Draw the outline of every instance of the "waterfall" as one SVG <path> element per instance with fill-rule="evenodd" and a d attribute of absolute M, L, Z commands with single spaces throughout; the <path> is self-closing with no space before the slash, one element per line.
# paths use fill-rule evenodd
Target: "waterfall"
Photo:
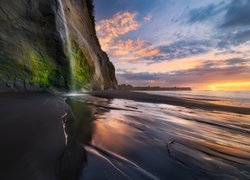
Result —
<path fill-rule="evenodd" d="M 65 51 L 68 62 L 69 60 L 70 70 L 70 74 L 71 72 L 70 79 L 71 82 L 69 83 L 72 83 L 73 79 L 72 75 L 74 64 L 73 65 L 74 61 L 74 57 L 72 55 L 72 51 L 71 53 L 72 47 L 71 41 L 70 37 L 68 27 L 67 21 L 64 8 L 63 0 L 58 0 L 61 16 L 63 24 L 63 36 L 61 31 L 60 33 L 62 38 L 64 42 Z"/>
<path fill-rule="evenodd" d="M 64 7 L 62 1 L 63 0 L 58 0 L 61 14 L 62 16 L 63 24 L 64 28 L 63 26 L 65 33 L 65 37 L 63 37 L 64 42 L 66 45 L 66 52 L 68 53 L 70 51 L 71 47 L 71 42 L 69 37 L 69 33 L 68 29 L 67 22 L 65 14 Z"/>

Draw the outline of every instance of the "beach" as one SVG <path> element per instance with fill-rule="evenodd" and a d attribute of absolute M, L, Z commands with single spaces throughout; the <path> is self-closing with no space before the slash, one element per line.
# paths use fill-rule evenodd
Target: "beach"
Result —
<path fill-rule="evenodd" d="M 1 179 L 55 179 L 59 174 L 59 165 L 60 157 L 65 147 L 65 139 L 60 116 L 61 117 L 64 113 L 66 107 L 64 104 L 63 98 L 58 97 L 45 93 L 28 93 L 24 94 L 12 93 L 2 93 L 0 96 L 1 117 L 0 134 L 0 138 L 1 146 L 0 150 L 1 162 L 0 160 L 1 168 Z"/>
<path fill-rule="evenodd" d="M 105 91 L 101 92 L 59 94 L 55 95 L 44 93 L 6 93 L 0 95 L 1 115 L 1 153 L 1 179 L 41 179 L 92 179 L 205 179 L 248 179 L 250 175 L 250 162 L 249 125 L 250 112 L 248 107 L 236 107 L 210 103 L 203 100 L 188 98 L 147 94 L 138 92 L 116 91 Z"/>
<path fill-rule="evenodd" d="M 94 96 L 112 99 L 114 98 L 123 99 L 133 100 L 135 101 L 153 103 L 160 103 L 174 105 L 181 106 L 189 108 L 195 108 L 207 110 L 215 110 L 221 111 L 238 113 L 245 114 L 250 114 L 250 108 L 248 107 L 241 107 L 226 105 L 221 105 L 210 103 L 201 100 L 205 100 L 203 99 L 196 99 L 176 97 L 170 96 L 166 96 L 151 94 L 142 93 L 140 92 L 117 90 L 113 91 L 112 90 L 108 91 L 99 91 L 89 93 L 89 94 Z"/>

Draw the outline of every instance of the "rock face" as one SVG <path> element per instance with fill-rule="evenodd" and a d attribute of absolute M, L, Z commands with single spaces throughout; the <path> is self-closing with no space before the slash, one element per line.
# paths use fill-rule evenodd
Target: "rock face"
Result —
<path fill-rule="evenodd" d="M 115 76 L 115 70 L 106 53 L 102 51 L 96 35 L 93 12 L 93 5 L 91 0 L 0 0 L 0 91 L 9 91 L 13 90 L 17 91 L 55 88 L 60 89 L 71 89 L 76 90 L 89 89 L 87 90 L 98 89 L 114 88 L 118 85 Z"/>

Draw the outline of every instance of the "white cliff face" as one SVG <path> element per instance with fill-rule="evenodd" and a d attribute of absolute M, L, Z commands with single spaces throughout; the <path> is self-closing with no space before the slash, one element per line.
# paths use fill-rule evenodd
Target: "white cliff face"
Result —
<path fill-rule="evenodd" d="M 94 23 L 94 18 L 92 14 L 93 9 L 91 0 L 57 0 L 53 1 L 47 0 L 25 0 L 21 1 L 11 0 L 1 0 L 0 5 L 1 9 L 0 14 L 0 43 L 1 47 L 0 54 L 0 91 L 21 90 L 29 89 L 28 90 L 52 87 L 63 89 L 74 89 L 72 90 L 115 88 L 117 84 L 115 76 L 115 70 L 106 53 L 102 51 L 96 35 Z"/>

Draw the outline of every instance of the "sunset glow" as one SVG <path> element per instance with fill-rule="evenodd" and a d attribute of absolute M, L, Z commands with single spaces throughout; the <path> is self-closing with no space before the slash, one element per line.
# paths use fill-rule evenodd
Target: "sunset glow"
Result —
<path fill-rule="evenodd" d="M 200 1 L 194 0 L 189 1 L 181 0 L 180 1 L 144 0 L 142 4 L 141 0 L 131 2 L 119 0 L 95 0 L 96 10 L 96 29 L 102 48 L 106 51 L 116 68 L 116 73 L 119 83 L 126 83 L 134 85 L 185 86 L 190 86 L 194 89 L 223 90 L 249 90 L 250 72 L 250 21 L 248 17 L 250 16 L 250 10 L 246 8 L 250 6 L 250 1 L 241 0 L 237 1 L 231 0 L 226 1 L 220 0 L 219 1 L 209 0 Z"/>
<path fill-rule="evenodd" d="M 210 85 L 208 86 L 208 90 L 240 90 L 238 89 L 243 90 L 250 90 L 250 82 L 235 82 L 231 83 L 221 83 Z"/>

